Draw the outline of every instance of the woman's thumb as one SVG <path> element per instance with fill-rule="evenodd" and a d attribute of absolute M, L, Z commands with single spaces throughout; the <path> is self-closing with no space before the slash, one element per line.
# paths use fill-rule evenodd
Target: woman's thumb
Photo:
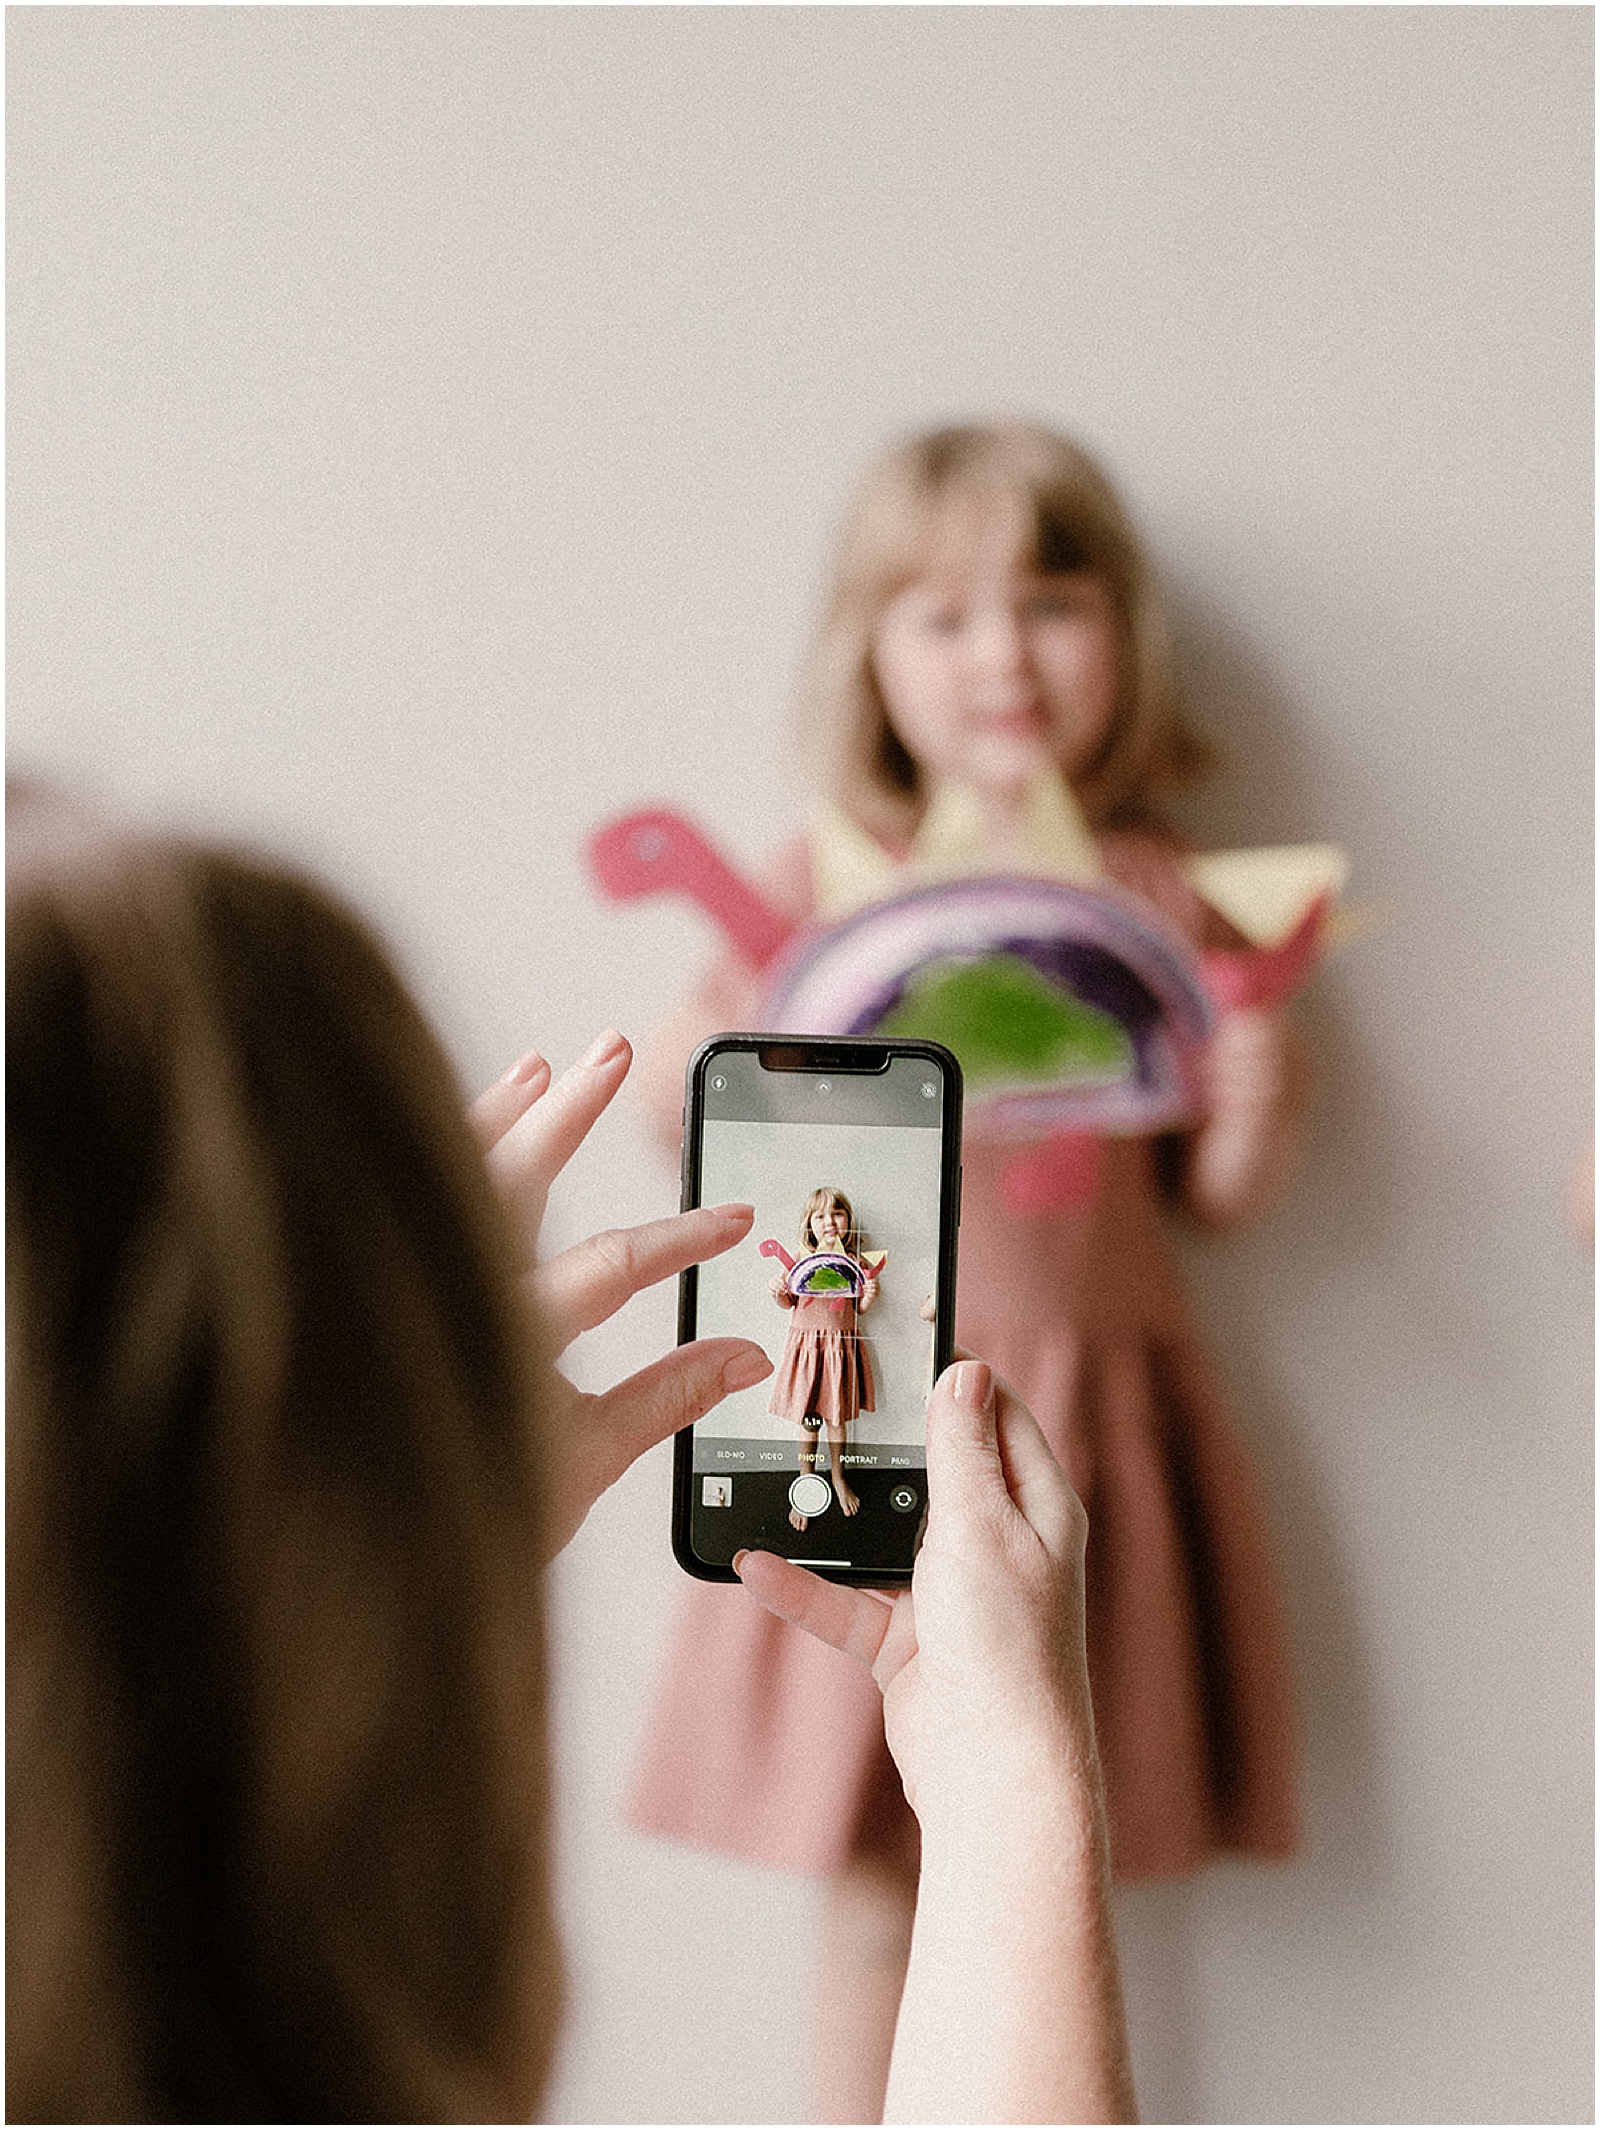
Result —
<path fill-rule="evenodd" d="M 998 1443 L 994 1376 L 987 1362 L 964 1356 L 944 1371 L 930 1395 L 927 1418 L 927 1452 L 930 1504 L 934 1514 L 948 1513 L 998 1487 L 1003 1490 Z"/>

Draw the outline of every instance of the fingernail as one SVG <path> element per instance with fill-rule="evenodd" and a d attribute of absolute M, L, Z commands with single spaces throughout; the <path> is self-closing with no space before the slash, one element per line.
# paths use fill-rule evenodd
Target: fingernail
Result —
<path fill-rule="evenodd" d="M 761 1348 L 745 1348 L 726 1363 L 722 1375 L 722 1384 L 725 1392 L 730 1393 L 751 1387 L 767 1378 L 771 1372 L 771 1363 Z"/>
<path fill-rule="evenodd" d="M 548 1063 L 538 1052 L 530 1052 L 516 1063 L 507 1075 L 508 1083 L 515 1085 L 526 1085 L 550 1071 Z"/>
<path fill-rule="evenodd" d="M 737 1203 L 729 1203 L 710 1209 L 714 1216 L 731 1224 L 754 1219 L 754 1208 L 751 1204 Z"/>
<path fill-rule="evenodd" d="M 993 1394 L 993 1374 L 988 1364 L 980 1360 L 966 1360 L 957 1365 L 953 1387 L 956 1400 L 970 1410 L 981 1414 L 987 1409 Z"/>
<path fill-rule="evenodd" d="M 743 1560 L 748 1557 L 750 1549 L 742 1548 L 734 1554 L 731 1565 L 737 1574 Z"/>
<path fill-rule="evenodd" d="M 583 1065 L 590 1068 L 596 1068 L 612 1061 L 627 1047 L 625 1039 L 615 1028 L 608 1030 L 596 1039 L 582 1060 Z"/>

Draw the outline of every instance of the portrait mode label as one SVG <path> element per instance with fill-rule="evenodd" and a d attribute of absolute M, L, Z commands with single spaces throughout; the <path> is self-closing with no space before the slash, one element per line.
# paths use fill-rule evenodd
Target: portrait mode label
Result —
<path fill-rule="evenodd" d="M 810 1467 L 819 1460 L 808 1456 L 802 1466 L 802 1453 L 816 1442 L 813 1435 L 809 1444 L 766 1437 L 739 1439 L 708 1435 L 703 1425 L 696 1430 L 693 1469 L 699 1474 L 763 1471 L 791 1472 Z M 925 1466 L 921 1442 L 915 1445 L 898 1446 L 848 1444 L 841 1454 L 845 1468 L 876 1472 L 918 1472 Z M 821 1461 L 826 1461 L 826 1437 L 824 1433 Z"/>

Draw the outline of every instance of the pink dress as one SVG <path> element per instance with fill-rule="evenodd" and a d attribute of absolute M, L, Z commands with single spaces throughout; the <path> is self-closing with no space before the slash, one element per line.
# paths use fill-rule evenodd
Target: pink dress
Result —
<path fill-rule="evenodd" d="M 845 1424 L 855 1421 L 859 1413 L 875 1411 L 875 1393 L 870 1357 L 858 1330 L 855 1300 L 844 1296 L 802 1295 L 795 1300 L 783 1352 L 776 1370 L 768 1409 L 773 1415 L 803 1424 L 809 1418 Z"/>
<path fill-rule="evenodd" d="M 1203 1351 L 1165 1232 L 1155 1142 L 1108 1140 L 1099 1195 L 1087 1209 L 1026 1216 L 1005 1209 L 999 1187 L 1002 1150 L 971 1140 L 965 1150 L 956 1339 L 995 1364 L 1037 1415 L 1088 1510 L 1087 1598 L 1089 1662 L 1117 1876 L 1124 1880 L 1189 1874 L 1219 1850 L 1282 1858 L 1297 1845 L 1297 1745 L 1291 1677 L 1270 1554 L 1252 1475 Z M 853 1853 L 915 1863 L 918 1835 L 884 1742 L 880 1695 L 867 1673 L 771 1615 L 737 1588 L 696 1583 L 687 1590 L 626 1808 L 633 1826 L 797 1871 L 833 1875 Z M 1107 871 L 1145 894 L 1199 939 L 1207 916 L 1155 838 L 1128 835 L 1102 843 Z M 697 1002 L 718 1026 L 738 1026 L 740 977 L 731 962 L 714 973 Z"/>

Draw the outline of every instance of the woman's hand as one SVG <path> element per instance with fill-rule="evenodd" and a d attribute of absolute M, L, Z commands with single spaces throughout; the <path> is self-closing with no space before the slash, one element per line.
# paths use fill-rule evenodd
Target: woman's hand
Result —
<path fill-rule="evenodd" d="M 1094 1749 L 1084 1639 L 1083 1591 L 1085 1513 L 1027 1407 L 980 1361 L 965 1357 L 943 1373 L 929 1400 L 927 1434 L 929 1515 L 910 1590 L 893 1597 L 833 1585 L 772 1554 L 746 1552 L 735 1564 L 745 1586 L 772 1610 L 867 1665 L 883 1691 L 888 1739 L 914 1809 L 923 1823 L 994 1778 L 996 1756 L 1015 1762 L 1034 1756 L 1065 1760 L 1094 1783 Z"/>
<path fill-rule="evenodd" d="M 1309 1055 L 1297 1031 L 1275 1010 L 1251 1007 L 1229 1012 L 1220 1017 L 1204 1057 L 1207 1116 L 1190 1140 L 1182 1190 L 1187 1210 L 1205 1225 L 1220 1229 L 1241 1225 L 1265 1213 L 1288 1187 L 1297 1165 L 1310 1086 Z"/>
<path fill-rule="evenodd" d="M 909 1591 L 890 1599 L 828 1584 L 772 1554 L 747 1553 L 734 1563 L 745 1585 L 772 1609 L 867 1665 L 883 1689 L 886 1731 L 923 1833 L 916 1917 L 889 2078 L 884 2120 L 917 2123 L 1085 2123 L 1136 2119 L 1110 1911 L 1109 1860 L 1084 1648 L 1085 1514 L 1030 1413 L 982 1362 L 963 1357 L 936 1385 L 928 1407 L 929 1520 Z"/>
<path fill-rule="evenodd" d="M 632 1053 L 624 1038 L 611 1030 L 558 1080 L 542 1057 L 530 1053 L 475 1103 L 468 1115 L 525 1251 L 525 1284 L 538 1315 L 544 1348 L 552 1357 L 621 1308 L 633 1295 L 737 1244 L 750 1232 L 754 1210 L 746 1204 L 703 1209 L 593 1236 L 538 1264 L 537 1240 L 551 1186 L 626 1078 Z M 684 1344 L 605 1393 L 582 1393 L 555 1372 L 548 1401 L 550 1470 L 546 1528 L 552 1553 L 568 1543 L 595 1501 L 645 1450 L 697 1419 L 734 1391 L 749 1387 L 772 1372 L 760 1346 L 734 1337 Z"/>

